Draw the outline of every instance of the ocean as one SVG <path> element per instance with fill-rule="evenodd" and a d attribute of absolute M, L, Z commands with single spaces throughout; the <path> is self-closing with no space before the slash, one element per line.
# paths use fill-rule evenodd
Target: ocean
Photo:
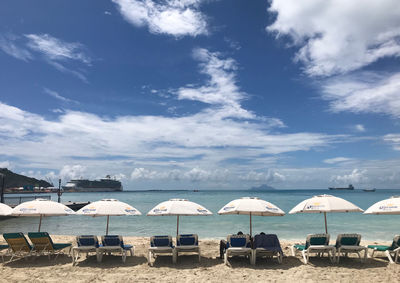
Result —
<path fill-rule="evenodd" d="M 315 195 L 329 194 L 344 198 L 365 210 L 374 203 L 394 195 L 400 195 L 400 190 L 379 190 L 369 193 L 360 190 L 348 191 L 332 191 L 326 190 L 290 190 L 256 191 L 239 190 L 235 191 L 207 190 L 197 192 L 189 191 L 133 191 L 98 193 L 63 193 L 62 202 L 73 201 L 95 201 L 106 198 L 114 198 L 132 205 L 141 212 L 143 216 L 120 216 L 110 217 L 109 234 L 117 234 L 129 236 L 176 235 L 176 217 L 170 216 L 146 216 L 147 212 L 160 202 L 175 198 L 183 198 L 201 204 L 213 212 L 213 216 L 180 217 L 180 233 L 196 233 L 202 238 L 224 238 L 228 234 L 239 232 L 249 233 L 249 216 L 243 215 L 217 215 L 218 210 L 230 201 L 241 197 L 252 196 L 266 200 L 278 206 L 287 213 L 298 203 Z M 327 213 L 328 231 L 331 235 L 331 239 L 335 239 L 338 233 L 360 233 L 365 240 L 391 241 L 396 234 L 400 234 L 399 222 L 400 215 L 364 215 L 360 213 Z M 304 240 L 308 233 L 324 233 L 324 219 L 323 214 L 299 214 L 287 215 L 281 217 L 259 216 L 253 216 L 253 235 L 261 232 L 277 234 L 281 240 Z M 51 234 L 66 235 L 94 234 L 99 235 L 105 234 L 106 217 L 70 216 L 61 216 L 57 217 L 44 217 L 41 231 L 46 231 Z M 37 231 L 39 217 L 19 217 L 0 221 L 0 233 Z M 57 194 L 51 194 L 52 200 L 57 201 Z"/>

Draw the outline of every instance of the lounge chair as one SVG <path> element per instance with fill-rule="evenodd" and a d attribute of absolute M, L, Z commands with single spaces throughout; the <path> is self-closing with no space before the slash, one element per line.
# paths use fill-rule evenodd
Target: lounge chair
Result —
<path fill-rule="evenodd" d="M 47 254 L 50 260 L 51 255 L 56 254 L 56 258 L 57 258 L 59 254 L 63 253 L 64 248 L 69 248 L 69 252 L 68 253 L 70 254 L 72 246 L 72 244 L 70 243 L 53 243 L 53 242 L 50 236 L 47 232 L 30 232 L 29 231 L 28 236 L 31 241 L 33 245 L 33 251 L 34 251 L 36 255 L 45 255 Z"/>
<path fill-rule="evenodd" d="M 105 253 L 120 253 L 122 257 L 122 261 L 125 263 L 128 250 L 130 252 L 130 256 L 133 256 L 134 252 L 134 247 L 131 245 L 124 245 L 122 236 L 116 235 L 104 235 L 106 236 L 102 236 L 101 241 L 102 239 L 102 244 L 97 250 L 97 261 L 100 262 L 102 261 L 102 258 Z"/>
<path fill-rule="evenodd" d="M 176 255 L 174 251 L 174 247 L 172 242 L 172 238 L 173 237 L 165 235 L 167 236 L 152 236 L 150 239 L 150 246 L 148 249 L 148 264 L 152 266 L 152 257 L 156 258 L 157 254 L 171 254 L 172 256 L 172 262 L 175 263 L 176 261 Z"/>
<path fill-rule="evenodd" d="M 82 235 L 76 237 L 76 246 L 72 248 L 72 256 L 73 264 L 75 264 L 81 252 L 86 254 L 86 258 L 91 252 L 95 252 L 97 257 L 97 248 L 99 248 L 99 242 L 97 236 L 91 235 Z"/>
<path fill-rule="evenodd" d="M 368 248 L 363 246 L 360 246 L 361 236 L 360 234 L 339 234 L 337 237 L 336 243 L 335 248 L 336 246 L 337 256 L 337 261 L 339 264 L 341 253 L 344 253 L 346 257 L 349 253 L 357 253 L 361 261 L 362 262 L 366 261 Z M 361 256 L 361 252 L 364 251 L 364 255 L 363 259 Z"/>
<path fill-rule="evenodd" d="M 371 256 L 372 257 L 374 257 L 374 253 L 377 251 L 382 252 L 386 253 L 385 254 L 388 258 L 390 263 L 392 263 L 397 262 L 400 251 L 400 235 L 396 235 L 393 239 L 393 241 L 391 245 L 390 246 L 382 245 L 368 245 L 368 248 L 373 250 Z M 394 262 L 391 255 L 393 255 L 395 257 L 395 261 Z"/>
<path fill-rule="evenodd" d="M 326 251 L 332 263 L 335 261 L 335 257 L 336 249 L 334 246 L 329 245 L 330 234 L 308 234 L 306 240 L 306 244 L 296 244 L 291 246 L 292 256 L 295 256 L 297 251 L 301 252 L 305 264 L 309 263 L 309 257 L 311 253 L 317 253 L 319 256 L 323 256 Z"/>
<path fill-rule="evenodd" d="M 11 254 L 10 262 L 12 261 L 14 257 L 21 258 L 32 255 L 33 249 L 26 238 L 23 233 L 4 233 L 3 236 L 7 243 L 9 247 L 8 253 Z"/>
<path fill-rule="evenodd" d="M 253 263 L 256 264 L 256 261 L 257 257 L 265 257 L 270 258 L 276 256 L 279 263 L 282 263 L 283 254 L 278 237 L 274 234 L 259 234 L 254 237 L 253 246 Z"/>
<path fill-rule="evenodd" d="M 250 237 L 251 236 L 243 234 L 241 235 L 229 235 L 227 238 L 227 249 L 225 250 L 224 259 L 224 263 L 229 266 L 229 261 L 228 263 L 229 256 L 237 256 L 235 255 L 244 256 L 248 256 L 251 264 L 255 264 L 253 262 L 253 253 L 251 248 Z"/>
<path fill-rule="evenodd" d="M 201 255 L 200 252 L 200 248 L 198 244 L 198 235 L 196 234 L 181 234 L 183 235 L 178 235 L 175 248 L 174 250 L 175 256 L 174 258 L 177 259 L 179 255 L 180 252 L 186 252 L 197 253 L 199 262 L 200 262 Z"/>

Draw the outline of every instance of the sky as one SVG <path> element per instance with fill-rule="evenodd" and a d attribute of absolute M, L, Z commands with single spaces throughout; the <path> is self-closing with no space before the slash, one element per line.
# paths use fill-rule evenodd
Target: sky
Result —
<path fill-rule="evenodd" d="M 39 1 L 6 0 L 0 2 L 0 166 L 28 176 L 64 182 L 76 178 L 97 179 L 109 174 L 121 180 L 126 190 L 159 189 L 244 189 L 265 184 L 281 189 L 321 189 L 352 184 L 357 188 L 399 189 L 400 173 L 400 7 L 397 0 L 252 0 L 99 0 Z"/>

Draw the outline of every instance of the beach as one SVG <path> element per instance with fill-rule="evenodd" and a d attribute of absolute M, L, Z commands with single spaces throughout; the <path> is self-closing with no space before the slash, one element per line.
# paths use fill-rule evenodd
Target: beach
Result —
<path fill-rule="evenodd" d="M 147 250 L 149 243 L 149 237 L 124 237 L 124 243 L 134 245 L 135 253 L 133 257 L 128 256 L 126 262 L 122 262 L 120 256 L 104 256 L 103 261 L 98 264 L 94 255 L 87 258 L 83 254 L 79 259 L 77 264 L 73 267 L 71 257 L 62 254 L 55 260 L 49 260 L 47 256 L 43 256 L 26 260 L 22 259 L 0 264 L 1 282 L 19 282 L 23 281 L 36 282 L 54 282 L 58 281 L 85 282 L 213 282 L 295 282 L 333 282 L 397 282 L 400 278 L 400 264 L 389 264 L 387 259 L 382 253 L 375 258 L 369 258 L 362 264 L 356 255 L 351 255 L 347 258 L 341 258 L 340 263 L 331 263 L 327 257 L 321 258 L 313 257 L 308 265 L 304 265 L 300 255 L 292 258 L 289 246 L 300 241 L 281 241 L 281 245 L 285 255 L 282 264 L 278 264 L 277 259 L 258 259 L 256 266 L 251 266 L 248 260 L 241 258 L 230 258 L 231 266 L 226 266 L 219 257 L 219 239 L 200 239 L 199 244 L 201 248 L 202 257 L 199 264 L 196 255 L 179 255 L 177 264 L 173 264 L 170 256 L 158 256 L 152 267 L 147 264 Z M 52 236 L 54 242 L 74 242 L 75 236 Z M 377 242 L 361 241 L 362 245 L 374 244 Z M 378 244 L 390 244 L 390 242 L 380 243 Z"/>

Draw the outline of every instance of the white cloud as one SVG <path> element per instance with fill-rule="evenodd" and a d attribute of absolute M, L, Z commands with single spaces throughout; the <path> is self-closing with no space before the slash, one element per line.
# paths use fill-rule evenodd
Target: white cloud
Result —
<path fill-rule="evenodd" d="M 132 180 L 143 179 L 155 179 L 159 178 L 159 174 L 155 171 L 150 170 L 143 168 L 135 168 L 131 174 L 131 178 Z"/>
<path fill-rule="evenodd" d="M 305 72 L 312 76 L 323 76 L 347 72 L 358 69 L 382 58 L 393 56 L 400 57 L 400 6 L 398 0 L 383 0 L 379 1 L 369 0 L 337 0 L 333 1 L 319 0 L 272 0 L 271 6 L 268 11 L 277 15 L 276 21 L 266 29 L 269 31 L 274 32 L 278 35 L 288 35 L 293 41 L 295 45 L 301 46 L 295 58 L 305 64 Z"/>
<path fill-rule="evenodd" d="M 356 113 L 380 113 L 392 116 L 396 118 L 400 118 L 400 73 L 391 74 L 365 73 L 360 73 L 352 75 L 336 77 L 325 82 L 322 87 L 323 94 L 322 98 L 330 101 L 330 109 L 335 112 L 348 111 Z"/>
<path fill-rule="evenodd" d="M 20 45 L 16 43 L 18 39 L 20 38 L 13 35 L 1 36 L 0 34 L 0 49 L 7 54 L 21 60 L 26 61 L 33 59 L 33 57 L 29 50 L 19 46 Z"/>
<path fill-rule="evenodd" d="M 206 18 L 199 10 L 199 6 L 202 0 L 167 0 L 158 2 L 150 0 L 113 0 L 113 2 L 117 4 L 120 12 L 125 19 L 132 24 L 139 27 L 143 26 L 147 26 L 150 32 L 156 34 L 165 34 L 177 37 L 186 36 L 196 36 L 208 33 L 207 28 Z"/>
<path fill-rule="evenodd" d="M 343 157 L 337 157 L 335 158 L 326 159 L 322 162 L 329 164 L 334 164 L 346 162 L 354 160 L 355 159 Z"/>
<path fill-rule="evenodd" d="M 60 171 L 59 174 L 60 178 L 65 179 L 78 179 L 84 177 L 86 173 L 86 166 L 85 166 L 77 164 L 75 165 L 64 165 Z"/>
<path fill-rule="evenodd" d="M 57 92 L 53 90 L 47 89 L 49 88 L 44 88 L 43 91 L 47 94 L 61 101 L 69 103 L 78 103 L 77 101 L 69 99 L 61 95 Z"/>
<path fill-rule="evenodd" d="M 76 42 L 66 42 L 59 39 L 51 36 L 47 34 L 28 34 L 24 36 L 29 40 L 27 44 L 31 49 L 41 53 L 47 58 L 51 61 L 55 61 L 76 60 L 86 64 L 90 65 L 91 61 L 90 57 L 86 55 L 83 50 L 85 47 L 81 44 Z"/>
<path fill-rule="evenodd" d="M 365 125 L 360 124 L 356 124 L 355 126 L 354 124 L 354 130 L 357 132 L 365 132 L 366 130 L 364 126 Z"/>
<path fill-rule="evenodd" d="M 397 151 L 400 151 L 400 134 L 388 134 L 383 137 L 383 141 L 392 145 L 393 149 Z"/>
<path fill-rule="evenodd" d="M 244 175 L 238 177 L 242 180 L 251 181 L 261 182 L 272 183 L 277 183 L 285 181 L 286 179 L 285 175 L 282 174 L 273 170 L 268 170 L 265 172 L 259 172 L 251 171 Z"/>
<path fill-rule="evenodd" d="M 10 169 L 11 167 L 11 163 L 7 160 L 5 161 L 1 161 L 0 164 L 0 168 L 6 168 Z"/>
<path fill-rule="evenodd" d="M 354 169 L 351 173 L 347 174 L 341 175 L 332 176 L 331 181 L 332 181 L 339 184 L 362 184 L 368 182 L 367 171 L 367 170 Z"/>

